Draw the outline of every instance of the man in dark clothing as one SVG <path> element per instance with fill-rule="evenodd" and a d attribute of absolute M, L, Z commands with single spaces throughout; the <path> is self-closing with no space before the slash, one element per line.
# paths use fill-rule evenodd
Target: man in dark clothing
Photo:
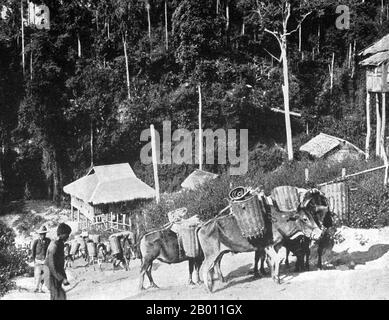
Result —
<path fill-rule="evenodd" d="M 64 268 L 64 244 L 67 240 L 71 232 L 71 227 L 64 223 L 61 223 L 57 229 L 57 239 L 51 242 L 48 249 L 45 263 L 48 267 L 49 271 L 49 278 L 50 300 L 66 300 L 66 294 L 61 285 L 69 285 L 66 274 Z"/>
<path fill-rule="evenodd" d="M 35 292 L 39 292 L 43 293 L 42 286 L 45 278 L 45 273 L 47 273 L 47 269 L 45 266 L 45 259 L 48 247 L 50 243 L 50 239 L 46 238 L 47 228 L 43 225 L 38 232 L 39 238 L 34 241 L 32 245 L 32 253 L 31 257 L 34 262 L 34 276 L 36 285 Z"/>

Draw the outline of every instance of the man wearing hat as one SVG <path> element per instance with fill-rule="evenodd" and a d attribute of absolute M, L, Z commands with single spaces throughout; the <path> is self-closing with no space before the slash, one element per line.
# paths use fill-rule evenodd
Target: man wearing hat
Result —
<path fill-rule="evenodd" d="M 50 300 L 66 300 L 66 294 L 61 285 L 69 285 L 66 274 L 64 268 L 65 259 L 64 256 L 64 244 L 67 240 L 72 230 L 71 230 L 70 226 L 62 222 L 57 229 L 57 238 L 51 242 L 48 249 L 45 263 L 48 267 L 49 271 L 49 280 Z"/>
<path fill-rule="evenodd" d="M 47 272 L 45 265 L 45 259 L 48 247 L 50 243 L 50 239 L 46 237 L 47 231 L 47 227 L 43 226 L 36 232 L 39 234 L 39 238 L 35 240 L 32 245 L 32 255 L 31 257 L 34 262 L 34 274 L 35 282 L 36 286 L 34 292 L 39 292 L 43 293 L 42 286 L 43 286 L 45 271 Z"/>

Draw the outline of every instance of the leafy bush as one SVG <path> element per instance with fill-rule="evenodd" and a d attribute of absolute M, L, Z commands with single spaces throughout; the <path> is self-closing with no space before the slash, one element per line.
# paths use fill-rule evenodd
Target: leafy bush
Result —
<path fill-rule="evenodd" d="M 271 148 L 264 146 L 260 146 L 262 147 L 256 149 L 251 152 L 250 151 L 249 160 L 254 166 L 255 170 L 259 170 L 257 169 L 260 168 L 265 172 L 273 171 L 283 163 L 285 155 L 284 151 L 280 148 L 273 147 Z"/>
<path fill-rule="evenodd" d="M 387 188 L 383 184 L 383 169 L 375 173 L 371 173 L 359 182 L 357 186 L 352 190 L 350 197 L 350 226 L 354 227 L 365 228 L 389 226 L 389 217 L 388 213 L 389 207 L 389 193 Z"/>
<path fill-rule="evenodd" d="M 328 182 L 341 177 L 342 168 L 346 168 L 346 173 L 350 174 L 382 165 L 379 160 L 368 161 L 348 160 L 338 163 L 331 162 L 324 160 L 316 161 L 301 161 L 285 162 L 275 170 L 268 172 L 263 167 L 251 162 L 249 164 L 250 171 L 245 176 L 229 176 L 225 174 L 201 186 L 194 191 L 182 191 L 162 198 L 160 204 L 150 203 L 143 209 L 148 221 L 148 227 L 158 227 L 168 222 L 167 213 L 172 210 L 182 207 L 187 207 L 189 216 L 196 214 L 203 220 L 208 220 L 216 215 L 228 205 L 228 194 L 231 189 L 237 186 L 257 187 L 262 186 L 266 194 L 270 194 L 272 189 L 278 186 L 288 185 L 306 188 L 315 187 L 321 183 Z M 389 225 L 389 191 L 383 184 L 383 170 L 354 177 L 347 181 L 350 188 L 349 217 L 349 225 L 353 227 L 368 228 L 385 226 Z M 305 168 L 309 169 L 309 182 L 305 181 Z"/>
<path fill-rule="evenodd" d="M 2 296 L 8 291 L 14 288 L 15 286 L 14 282 L 11 279 L 16 276 L 21 275 L 27 272 L 28 268 L 26 262 L 26 254 L 16 249 L 14 242 L 14 238 L 15 236 L 13 230 L 9 228 L 3 223 L 0 220 L 0 296 Z"/>
<path fill-rule="evenodd" d="M 23 215 L 16 220 L 14 221 L 13 225 L 17 230 L 20 233 L 24 235 L 28 236 L 32 230 L 38 229 L 42 224 L 46 222 L 46 219 L 39 215 L 33 214 L 34 213 L 29 213 Z"/>

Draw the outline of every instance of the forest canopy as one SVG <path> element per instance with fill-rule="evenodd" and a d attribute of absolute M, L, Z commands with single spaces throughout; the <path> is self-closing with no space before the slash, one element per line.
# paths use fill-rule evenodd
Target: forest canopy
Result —
<path fill-rule="evenodd" d="M 263 1 L 245 0 L 85 0 L 71 1 L 49 0 L 43 1 L 50 11 L 50 29 L 27 23 L 28 1 L 0 0 L 0 165 L 7 200 L 26 198 L 48 198 L 61 201 L 63 186 L 84 174 L 91 165 L 129 162 L 141 179 L 153 186 L 152 169 L 140 163 L 139 156 L 142 145 L 139 134 L 153 123 L 158 131 L 164 121 L 171 120 L 173 130 L 177 128 L 195 129 L 198 124 L 198 103 L 197 86 L 201 84 L 203 103 L 203 127 L 211 129 L 249 129 L 249 148 L 261 145 L 286 145 L 284 115 L 271 111 L 283 108 L 283 66 L 277 59 L 281 53 L 277 39 L 269 31 L 279 30 L 285 18 L 283 8 L 289 3 L 291 10 L 286 27 L 290 109 L 302 114 L 302 118 L 291 118 L 295 153 L 300 142 L 307 140 L 306 131 L 311 136 L 321 131 L 344 138 L 363 148 L 365 137 L 364 107 L 366 94 L 364 70 L 358 66 L 358 52 L 389 32 L 389 12 L 387 3 L 377 0 L 314 1 L 292 0 Z M 161 191 L 174 191 L 193 168 L 187 165 L 160 166 Z M 349 25 L 339 29 L 339 17 L 346 12 L 336 10 L 340 5 L 349 9 Z M 207 169 L 216 173 L 222 172 L 227 168 L 214 165 Z M 21 18 L 23 9 L 25 20 L 23 29 Z M 38 6 L 42 1 L 30 1 Z"/>

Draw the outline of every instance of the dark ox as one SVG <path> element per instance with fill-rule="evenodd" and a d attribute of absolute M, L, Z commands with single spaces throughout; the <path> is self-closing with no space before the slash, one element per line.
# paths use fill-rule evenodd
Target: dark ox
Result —
<path fill-rule="evenodd" d="M 298 208 L 296 212 L 290 213 L 282 212 L 275 206 L 267 206 L 267 210 L 271 211 L 272 223 L 273 246 L 276 252 L 283 246 L 294 253 L 299 257 L 300 255 L 305 253 L 304 244 L 300 244 L 299 239 L 316 240 L 320 239 L 322 235 L 322 231 L 309 211 L 304 208 Z M 254 270 L 254 275 L 258 274 L 258 261 L 262 256 L 260 251 L 256 251 L 255 255 Z"/>
<path fill-rule="evenodd" d="M 154 231 L 149 232 L 140 237 L 139 250 L 140 256 L 142 260 L 140 275 L 139 289 L 144 291 L 144 276 L 146 274 L 150 282 L 150 287 L 158 288 L 154 281 L 151 273 L 153 262 L 156 259 L 168 264 L 179 263 L 187 260 L 189 264 L 189 284 L 194 285 L 192 275 L 195 268 L 197 275 L 197 280 L 199 283 L 199 269 L 203 260 L 203 257 L 201 251 L 199 257 L 194 258 L 186 256 L 183 247 L 181 238 L 174 232 L 168 226 Z"/>
<path fill-rule="evenodd" d="M 279 267 L 281 260 L 277 252 L 282 243 L 282 240 L 285 235 L 292 235 L 301 232 L 308 237 L 318 239 L 321 235 L 321 231 L 310 214 L 302 210 L 283 218 L 277 217 L 272 217 L 274 210 L 267 209 L 263 214 L 265 225 L 264 237 L 249 240 L 242 236 L 235 217 L 231 214 L 213 219 L 201 226 L 198 231 L 198 238 L 205 257 L 203 264 L 203 279 L 208 290 L 212 293 L 213 287 L 213 275 L 214 271 L 220 274 L 220 263 L 223 255 L 228 252 L 234 252 L 234 253 L 255 251 L 256 257 L 254 273 L 258 275 L 258 263 L 259 257 L 263 257 L 262 264 L 266 254 L 268 265 L 271 271 L 272 278 L 279 283 Z"/>
<path fill-rule="evenodd" d="M 333 225 L 333 221 L 332 214 L 329 209 L 328 201 L 324 194 L 317 189 L 311 189 L 305 193 L 300 207 L 309 212 L 318 226 L 323 230 L 322 235 L 317 241 L 318 249 L 318 258 L 317 267 L 322 270 L 322 255 L 324 250 L 334 244 L 333 243 L 330 232 L 330 229 Z M 287 251 L 285 264 L 289 265 L 288 257 L 289 251 L 295 254 L 297 258 L 295 271 L 309 270 L 309 263 L 311 239 L 310 239 L 302 235 L 299 237 L 290 241 L 288 246 L 286 246 Z"/>
<path fill-rule="evenodd" d="M 134 233 L 129 231 L 120 233 L 113 235 L 118 238 L 120 246 L 120 253 L 112 254 L 112 259 L 113 267 L 114 271 L 118 265 L 122 264 L 127 272 L 129 268 L 130 261 L 136 259 L 137 255 L 135 251 L 135 246 L 136 238 Z"/>

